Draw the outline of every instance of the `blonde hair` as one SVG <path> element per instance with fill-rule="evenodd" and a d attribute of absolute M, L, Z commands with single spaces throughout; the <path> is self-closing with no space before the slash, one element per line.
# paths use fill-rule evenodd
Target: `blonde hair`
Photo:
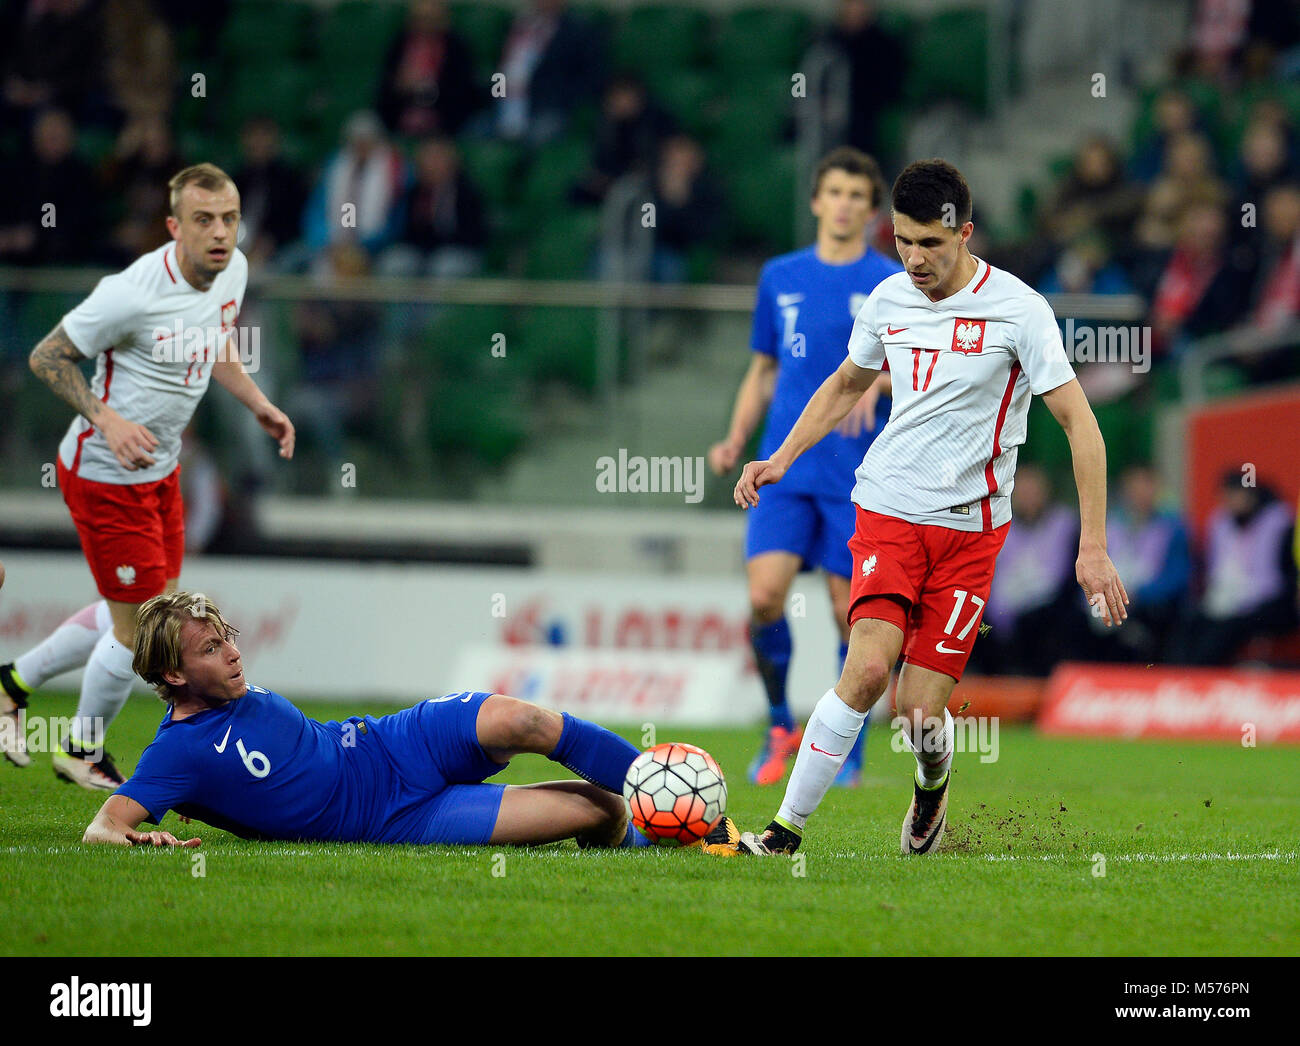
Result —
<path fill-rule="evenodd" d="M 154 688 L 160 698 L 170 703 L 175 695 L 175 688 L 163 678 L 166 673 L 180 671 L 183 662 L 182 641 L 183 624 L 188 620 L 205 620 L 215 626 L 221 634 L 227 637 L 238 635 L 238 630 L 227 623 L 214 603 L 201 593 L 178 591 L 153 597 L 141 606 L 137 618 L 133 670 Z"/>
<path fill-rule="evenodd" d="M 181 193 L 185 187 L 192 184 L 207 191 L 218 191 L 229 185 L 234 187 L 234 181 L 225 171 L 213 164 L 205 162 L 187 167 L 175 174 L 168 183 L 170 208 L 172 216 L 179 218 L 179 210 Z"/>

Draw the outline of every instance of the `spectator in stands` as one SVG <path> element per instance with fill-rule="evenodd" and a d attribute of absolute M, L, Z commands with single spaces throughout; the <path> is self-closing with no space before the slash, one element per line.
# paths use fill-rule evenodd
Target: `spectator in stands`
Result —
<path fill-rule="evenodd" d="M 1290 509 L 1265 485 L 1246 485 L 1252 474 L 1248 467 L 1228 471 L 1223 477 L 1220 501 L 1208 520 L 1204 560 L 1204 594 L 1179 630 L 1179 639 L 1174 648 L 1174 661 L 1197 665 L 1227 665 L 1235 662 L 1244 643 L 1255 638 L 1285 634 L 1296 627 L 1296 565 L 1292 553 L 1295 521 Z"/>
<path fill-rule="evenodd" d="M 1243 133 L 1237 159 L 1236 186 L 1238 190 L 1237 215 L 1241 215 L 1241 205 L 1250 202 L 1257 205 L 1267 191 L 1282 182 L 1294 177 L 1296 172 L 1289 151 L 1287 128 L 1268 118 L 1257 118 L 1250 122 Z"/>
<path fill-rule="evenodd" d="M 105 171 L 104 180 L 106 191 L 121 202 L 123 211 L 109 238 L 115 260 L 125 264 L 160 245 L 167 238 L 166 221 L 169 211 L 168 195 L 162 188 L 181 167 L 169 125 L 161 115 L 136 120 L 131 134 L 121 135 Z"/>
<path fill-rule="evenodd" d="M 1088 660 L 1110 660 L 1149 664 L 1162 660 L 1174 626 L 1182 614 L 1190 584 L 1191 568 L 1189 540 L 1185 525 L 1176 513 L 1159 508 L 1160 483 L 1157 473 L 1149 464 L 1140 463 L 1128 466 L 1120 476 L 1118 504 L 1113 505 L 1107 518 L 1107 548 L 1129 594 L 1128 618 L 1122 629 L 1108 629 L 1081 604 L 1091 627 L 1081 635 L 1085 642 L 1073 655 Z"/>
<path fill-rule="evenodd" d="M 451 25 L 446 6 L 441 0 L 412 0 L 406 24 L 394 38 L 383 65 L 386 72 L 380 91 L 378 111 L 389 131 L 396 135 L 416 137 L 434 134 L 455 135 L 481 103 L 480 88 L 475 76 L 469 47 Z"/>
<path fill-rule="evenodd" d="M 1153 110 L 1154 129 L 1135 149 L 1130 168 L 1133 177 L 1144 183 L 1151 183 L 1161 171 L 1170 144 L 1175 137 L 1187 133 L 1205 133 L 1204 123 L 1194 102 L 1187 94 L 1176 88 L 1168 88 L 1157 97 Z"/>
<path fill-rule="evenodd" d="M 305 241 L 314 253 L 336 245 L 355 244 L 373 254 L 394 240 L 401 226 L 400 203 L 405 192 L 408 176 L 405 162 L 401 154 L 386 138 L 382 124 L 372 112 L 362 111 L 352 115 L 345 124 L 342 147 L 327 162 L 307 207 L 304 222 Z M 333 266 L 327 258 L 320 261 L 327 271 Z"/>
<path fill-rule="evenodd" d="M 1179 61 L 1183 71 L 1208 80 L 1232 81 L 1240 70 L 1242 57 L 1249 35 L 1252 0 L 1198 0 L 1191 27 L 1187 54 Z"/>
<path fill-rule="evenodd" d="M 241 248 L 255 267 L 267 264 L 280 250 L 300 240 L 302 201 L 305 195 L 305 181 L 300 171 L 282 156 L 280 124 L 270 115 L 260 115 L 247 120 L 241 130 L 241 161 L 233 176 L 240 193 L 241 213 Z"/>
<path fill-rule="evenodd" d="M 1252 274 L 1229 253 L 1227 220 L 1222 208 L 1210 202 L 1201 201 L 1188 206 L 1180 219 L 1178 240 L 1168 254 L 1153 293 L 1149 321 L 1152 331 L 1153 349 L 1157 357 L 1179 352 L 1187 340 L 1229 329 L 1242 313 Z"/>
<path fill-rule="evenodd" d="M 1300 183 L 1284 183 L 1275 187 L 1264 197 L 1260 215 L 1263 237 L 1259 274 L 1255 289 L 1250 321 L 1257 329 L 1275 331 L 1294 321 L 1300 314 Z"/>
<path fill-rule="evenodd" d="M 1143 196 L 1141 188 L 1126 177 L 1115 145 L 1105 136 L 1092 136 L 1083 142 L 1076 152 L 1069 172 L 1054 194 L 1043 216 L 1043 229 L 1058 249 L 1086 232 L 1096 230 L 1104 239 L 1109 255 L 1124 257 L 1130 248 L 1133 226 L 1142 208 Z"/>
<path fill-rule="evenodd" d="M 635 74 L 621 74 L 613 79 L 605 91 L 600 118 L 597 124 L 591 165 L 573 188 L 570 198 L 581 204 L 601 203 L 613 182 L 632 172 L 649 173 L 653 166 L 662 140 L 675 129 L 673 120 L 649 98 L 644 82 Z"/>
<path fill-rule="evenodd" d="M 878 129 L 878 118 L 881 111 L 900 100 L 906 69 L 904 42 L 879 24 L 878 5 L 870 0 L 841 0 L 835 19 L 827 35 L 827 42 L 843 54 L 849 68 L 847 133 L 845 143 L 880 158 L 882 152 Z"/>
<path fill-rule="evenodd" d="M 16 161 L 7 172 L 6 183 L 11 187 L 0 200 L 5 211 L 0 215 L 0 262 L 7 264 L 62 265 L 93 261 L 102 234 L 93 177 L 90 167 L 75 154 L 76 131 L 66 111 L 51 108 L 39 115 L 32 129 L 30 154 Z"/>
<path fill-rule="evenodd" d="M 453 278 L 474 275 L 481 268 L 481 253 L 487 238 L 486 216 L 480 195 L 463 171 L 455 141 L 446 137 L 429 137 L 419 144 L 415 154 L 414 179 L 404 204 L 405 219 L 398 241 L 383 253 L 378 270 L 385 275 Z"/>
<path fill-rule="evenodd" d="M 975 643 L 974 654 L 981 673 L 1046 675 L 1072 645 L 1084 623 L 1075 598 L 1074 551 L 1077 547 L 1077 514 L 1052 500 L 1051 485 L 1046 473 L 1033 463 L 1022 463 L 1018 468 L 1013 493 L 1014 514 L 1000 555 L 983 622 L 992 628 Z"/>
<path fill-rule="evenodd" d="M 157 119 L 170 120 L 177 77 L 177 68 L 174 42 L 168 25 L 157 13 L 149 0 L 107 0 L 104 11 L 104 48 L 106 56 L 106 75 L 114 106 L 123 121 L 121 136 L 130 141 L 141 135 L 140 122 Z"/>
<path fill-rule="evenodd" d="M 709 243 L 715 239 L 721 227 L 724 211 L 722 195 L 707 167 L 704 151 L 698 142 L 688 135 L 679 134 L 666 139 L 662 146 L 653 181 L 652 195 L 655 208 L 655 242 L 652 277 L 660 282 L 680 282 L 688 278 L 688 252 L 692 247 Z"/>
<path fill-rule="evenodd" d="M 52 106 L 63 109 L 79 119 L 101 122 L 108 116 L 97 96 L 102 77 L 100 10 L 91 0 L 29 0 L 8 42 L 3 85 L 3 109 L 0 125 L 29 128 L 41 111 Z"/>
<path fill-rule="evenodd" d="M 1185 210 L 1193 203 L 1209 202 L 1220 205 L 1227 204 L 1228 195 L 1226 187 L 1216 174 L 1213 153 L 1208 139 L 1201 134 L 1181 133 L 1172 138 L 1167 148 L 1163 168 L 1148 190 L 1137 230 L 1138 243 L 1144 248 L 1159 251 L 1172 248 L 1177 240 L 1180 221 Z"/>
<path fill-rule="evenodd" d="M 536 0 L 518 13 L 509 28 L 498 70 L 504 77 L 504 95 L 492 94 L 496 100 L 491 119 L 492 130 L 498 136 L 535 145 L 544 144 L 562 133 L 575 106 L 597 99 L 603 77 L 603 47 L 598 35 L 587 23 L 568 10 L 567 0 Z"/>
<path fill-rule="evenodd" d="M 1042 294 L 1063 294 L 1113 295 L 1133 293 L 1133 289 L 1122 267 L 1113 261 L 1106 241 L 1099 231 L 1083 231 L 1064 247 L 1037 288 Z"/>
<path fill-rule="evenodd" d="M 300 379 L 287 398 L 286 409 L 292 409 L 300 438 L 304 435 L 326 459 L 332 470 L 334 493 L 347 492 L 337 481 L 344 456 L 345 429 L 372 414 L 378 390 L 380 311 L 373 303 L 337 299 L 300 303 L 295 315 L 301 355 Z M 328 267 L 317 275 L 343 283 L 369 274 L 369 257 L 358 244 L 336 242 L 324 254 Z"/>

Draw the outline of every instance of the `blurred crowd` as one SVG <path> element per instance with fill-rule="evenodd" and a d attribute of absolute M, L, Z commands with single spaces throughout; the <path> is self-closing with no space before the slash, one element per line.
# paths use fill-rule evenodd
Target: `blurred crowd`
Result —
<path fill-rule="evenodd" d="M 1078 511 L 1055 500 L 1049 475 L 1034 464 L 1020 464 L 1012 496 L 1014 514 L 998 565 L 971 665 L 982 673 L 1045 676 L 1061 660 L 1149 664 L 1228 665 L 1244 661 L 1290 660 L 1274 646 L 1292 638 L 1298 624 L 1295 513 L 1266 483 L 1255 484 L 1248 469 L 1230 469 L 1223 475 L 1216 504 L 1204 527 L 1204 539 L 1197 543 L 1184 516 L 1164 506 L 1157 472 L 1147 463 L 1132 464 L 1119 475 L 1106 525 L 1108 552 L 1129 592 L 1128 620 L 1119 628 L 1107 628 L 1085 600 L 1074 574 L 1078 542 Z"/>
<path fill-rule="evenodd" d="M 465 276 L 479 272 L 492 225 L 482 193 L 462 164 L 461 145 L 466 141 L 511 141 L 535 157 L 571 129 L 575 114 L 594 113 L 589 166 L 557 204 L 594 208 L 617 180 L 632 173 L 645 177 L 657 212 L 654 276 L 663 279 L 685 279 L 684 255 L 695 244 L 720 244 L 728 234 L 727 199 L 703 143 L 675 121 L 638 74 L 613 67 L 605 33 L 562 0 L 532 0 L 516 11 L 493 69 L 478 67 L 444 0 L 411 0 L 405 23 L 390 40 L 376 97 L 341 124 L 336 151 L 316 164 L 294 162 L 284 154 L 281 116 L 269 111 L 251 113 L 238 135 L 238 161 L 232 172 L 243 194 L 245 229 L 243 248 L 256 263 L 290 271 L 329 271 L 331 247 L 344 242 L 364 249 L 374 273 L 410 276 Z M 178 60 L 177 34 L 196 27 L 204 40 L 218 40 L 233 7 L 229 0 L 193 5 L 181 0 L 24 0 L 0 13 L 0 39 L 5 42 L 0 114 L 11 133 L 1 157 L 6 184 L 15 187 L 0 209 L 0 264 L 123 264 L 156 245 L 166 209 L 161 185 L 180 165 L 197 160 L 178 148 L 178 98 L 190 84 Z M 867 0 L 845 0 L 822 36 L 845 56 L 850 71 L 848 141 L 869 150 L 877 150 L 876 114 L 899 95 L 904 51 Z M 111 138 L 111 147 L 92 160 L 84 143 L 87 135 Z M 355 227 L 336 220 L 343 200 L 356 202 Z M 59 219 L 52 230 L 40 224 L 44 204 L 53 204 Z"/>

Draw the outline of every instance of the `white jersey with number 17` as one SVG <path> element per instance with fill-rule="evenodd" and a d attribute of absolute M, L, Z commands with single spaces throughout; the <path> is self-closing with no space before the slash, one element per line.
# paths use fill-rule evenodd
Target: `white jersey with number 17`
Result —
<path fill-rule="evenodd" d="M 977 259 L 976 272 L 964 288 L 936 303 L 915 287 L 905 272 L 893 275 L 880 282 L 856 316 L 847 355 L 860 367 L 880 371 L 887 359 L 894 389 L 891 418 L 858 467 L 852 500 L 865 509 L 919 523 L 966 531 L 990 531 L 1011 520 L 1010 500 L 1019 445 L 1024 442 L 1030 397 L 1048 392 L 1075 378 L 1050 306 L 1042 296 L 1014 276 Z"/>

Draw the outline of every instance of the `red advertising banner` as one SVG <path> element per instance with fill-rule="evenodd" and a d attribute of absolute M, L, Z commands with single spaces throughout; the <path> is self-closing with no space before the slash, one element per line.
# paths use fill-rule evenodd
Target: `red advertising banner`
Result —
<path fill-rule="evenodd" d="M 1187 419 L 1185 506 L 1195 534 L 1201 537 L 1207 519 L 1217 500 L 1220 482 L 1226 470 L 1239 471 L 1244 462 L 1254 466 L 1254 482 L 1271 484 L 1281 499 L 1294 506 L 1300 489 L 1300 471 L 1296 467 L 1293 441 L 1287 436 L 1300 430 L 1300 388 L 1287 387 L 1277 390 L 1233 396 L 1190 411 Z"/>
<path fill-rule="evenodd" d="M 1053 734 L 1146 738 L 1171 738 L 1232 741 L 1240 744 L 1271 743 L 1300 743 L 1300 673 L 1258 672 L 1213 669 L 1149 668 L 1064 664 L 1052 674 L 1038 724 L 1042 731 Z"/>

